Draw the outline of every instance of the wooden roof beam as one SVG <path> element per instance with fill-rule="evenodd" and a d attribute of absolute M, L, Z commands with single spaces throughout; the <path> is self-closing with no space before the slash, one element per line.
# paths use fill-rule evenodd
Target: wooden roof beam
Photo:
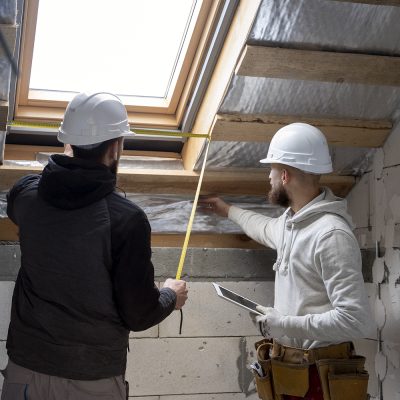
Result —
<path fill-rule="evenodd" d="M 400 57 L 395 57 L 335 52 L 289 49 L 246 45 L 236 70 L 237 75 L 274 78 L 346 83 L 374 85 L 400 86 Z"/>
<path fill-rule="evenodd" d="M 255 249 L 264 248 L 264 247 L 243 234 L 198 233 L 194 232 L 191 236 L 190 241 L 190 247 L 225 248 L 236 248 Z M 152 233 L 151 237 L 152 247 L 182 247 L 185 236 L 184 234 Z M 9 218 L 0 218 L 0 241 L 19 241 L 18 228 Z"/>
<path fill-rule="evenodd" d="M 198 183 L 199 173 L 185 170 L 146 170 L 121 168 L 118 174 L 118 187 L 126 192 L 135 193 L 184 194 L 194 194 Z M 269 191 L 268 170 L 263 168 L 248 169 L 230 170 L 224 171 L 206 171 L 203 182 L 202 189 L 202 194 L 214 193 L 236 195 L 257 195 L 264 196 Z M 2 165 L 0 169 L 0 190 L 7 190 L 21 177 L 28 174 L 41 172 L 42 167 L 26 167 L 10 165 Z M 345 197 L 357 180 L 354 176 L 324 175 L 320 184 L 330 187 L 336 195 Z"/>
<path fill-rule="evenodd" d="M 290 116 L 246 114 L 218 114 L 215 120 L 212 131 L 212 141 L 264 142 L 269 142 L 278 129 L 288 124 L 295 122 L 304 122 L 315 126 L 321 129 L 327 138 L 329 144 L 336 146 L 361 147 L 381 147 L 388 136 L 392 128 L 392 123 L 387 120 L 373 120 L 316 118 L 296 116 Z"/>
<path fill-rule="evenodd" d="M 37 160 L 37 153 L 63 154 L 64 150 L 63 146 L 42 146 L 28 145 L 10 144 L 5 145 L 4 160 L 23 160 L 28 161 Z M 168 152 L 148 151 L 134 150 L 123 150 L 122 155 L 125 156 L 156 157 L 181 160 L 181 156 L 180 153 Z"/>

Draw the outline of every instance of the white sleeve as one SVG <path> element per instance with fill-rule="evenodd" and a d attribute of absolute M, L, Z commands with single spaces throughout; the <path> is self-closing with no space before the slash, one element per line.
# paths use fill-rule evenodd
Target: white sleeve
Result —
<path fill-rule="evenodd" d="M 310 314 L 303 316 L 283 316 L 282 321 L 282 327 L 288 337 L 326 341 L 343 341 L 366 337 L 370 334 L 373 328 L 372 317 L 368 301 L 361 269 L 361 255 L 357 242 L 353 236 L 342 230 L 334 230 L 325 234 L 318 242 L 314 260 L 319 270 L 320 275 L 324 282 L 327 294 L 332 306 L 332 310 L 319 314 Z"/>
<path fill-rule="evenodd" d="M 250 211 L 244 210 L 235 206 L 230 206 L 228 215 L 229 219 L 238 224 L 247 235 L 257 242 L 273 249 L 277 249 L 278 235 L 278 231 L 277 226 L 279 218 L 272 218 Z"/>

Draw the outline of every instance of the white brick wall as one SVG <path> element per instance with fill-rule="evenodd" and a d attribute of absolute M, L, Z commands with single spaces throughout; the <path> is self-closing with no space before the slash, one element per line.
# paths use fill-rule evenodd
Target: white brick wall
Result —
<path fill-rule="evenodd" d="M 189 282 L 189 300 L 184 309 L 183 335 L 179 337 L 179 313 L 176 312 L 161 324 L 146 331 L 131 334 L 130 346 L 131 350 L 128 357 L 127 379 L 130 383 L 130 393 L 136 400 L 257 400 L 257 397 L 251 375 L 245 366 L 255 359 L 254 344 L 260 338 L 247 313 L 240 308 L 219 298 L 216 294 L 210 282 Z M 273 282 L 219 282 L 224 286 L 260 303 L 273 305 Z M 5 342 L 10 316 L 11 299 L 14 282 L 0 282 L 0 369 L 5 367 L 7 360 Z M 362 340 L 355 343 L 357 352 L 367 357 L 366 367 L 370 374 L 369 393 L 373 395 L 377 394 L 377 381 L 374 369 L 374 357 L 377 343 L 373 340 Z M 372 302 L 374 298 L 375 289 L 372 284 L 366 284 Z"/>
<path fill-rule="evenodd" d="M 214 288 L 210 282 L 188 282 L 189 298 L 183 310 L 183 337 L 203 337 L 246 336 L 257 335 L 258 333 L 251 320 L 247 311 L 218 297 Z M 234 291 L 247 298 L 264 305 L 273 305 L 273 294 L 274 286 L 273 282 L 217 282 L 228 289 Z M 179 332 L 180 312 L 175 312 L 160 324 L 160 337 L 177 337 Z"/>
<path fill-rule="evenodd" d="M 6 340 L 7 336 L 8 329 L 10 317 L 12 295 L 14 287 L 14 282 L 0 282 L 0 340 Z"/>
<path fill-rule="evenodd" d="M 201 393 L 240 392 L 239 373 L 237 363 L 241 356 L 241 338 L 208 338 L 186 338 L 144 339 L 136 341 L 130 351 L 127 373 L 127 377 L 130 384 L 132 394 L 138 395 L 169 394 L 167 395 Z"/>
<path fill-rule="evenodd" d="M 7 363 L 8 359 L 6 351 L 6 341 L 10 317 L 11 302 L 12 294 L 14 287 L 14 282 L 0 282 L 0 370 L 5 368 Z M 1 394 L 1 390 L 3 383 L 3 377 L 0 373 L 0 396 Z"/>
<path fill-rule="evenodd" d="M 400 400 L 400 340 L 399 336 L 400 328 L 400 287 L 398 283 L 400 278 L 400 254 L 398 250 L 399 241 L 400 207 L 400 155 L 399 151 L 400 135 L 400 124 L 397 124 L 387 141 L 382 149 L 377 149 L 371 171 L 365 174 L 348 196 L 349 209 L 357 225 L 357 235 L 361 246 L 367 248 L 374 248 L 377 241 L 379 242 L 382 258 L 385 264 L 385 272 L 384 283 L 379 282 L 376 278 L 380 275 L 373 274 L 375 291 L 370 289 L 372 308 L 375 319 L 383 320 L 384 324 L 381 330 L 382 350 L 387 362 L 387 370 L 382 382 L 383 396 L 385 400 Z M 378 351 L 378 343 L 374 341 L 366 341 L 358 345 L 368 354 L 367 365 L 370 375 L 369 391 L 371 395 L 378 396 L 378 384 L 374 364 L 375 356 Z M 380 291 L 383 307 L 379 308 L 379 313 L 375 315 L 375 305 Z"/>
<path fill-rule="evenodd" d="M 6 351 L 6 342 L 4 341 L 0 341 L 0 370 L 4 369 L 6 367 L 8 360 L 7 354 Z M 1 390 L 3 383 L 3 377 L 1 373 L 0 374 L 0 397 L 1 395 Z"/>

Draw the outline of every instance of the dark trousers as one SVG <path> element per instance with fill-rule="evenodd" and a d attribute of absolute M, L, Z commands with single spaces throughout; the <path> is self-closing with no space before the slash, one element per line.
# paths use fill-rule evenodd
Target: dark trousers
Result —
<path fill-rule="evenodd" d="M 2 371 L 4 378 L 1 400 L 79 400 L 126 400 L 126 389 L 124 379 L 120 376 L 91 381 L 84 381 L 67 379 L 39 373 L 22 367 L 9 360 L 6 370 Z"/>

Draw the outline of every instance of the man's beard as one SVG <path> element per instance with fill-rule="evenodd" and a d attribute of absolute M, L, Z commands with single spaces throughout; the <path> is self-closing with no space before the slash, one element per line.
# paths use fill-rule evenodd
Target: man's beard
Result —
<path fill-rule="evenodd" d="M 272 186 L 268 194 L 268 199 L 271 204 L 273 204 L 281 206 L 285 208 L 289 207 L 290 203 L 290 200 L 287 192 L 285 188 L 282 183 L 283 182 L 279 182 L 279 184 L 273 188 Z"/>

